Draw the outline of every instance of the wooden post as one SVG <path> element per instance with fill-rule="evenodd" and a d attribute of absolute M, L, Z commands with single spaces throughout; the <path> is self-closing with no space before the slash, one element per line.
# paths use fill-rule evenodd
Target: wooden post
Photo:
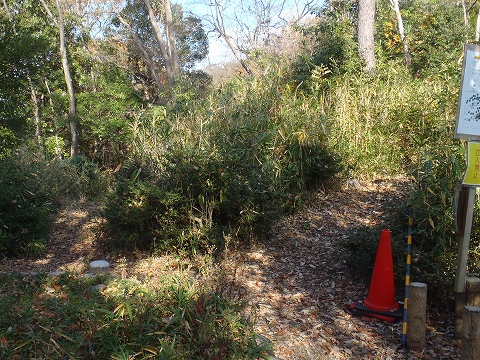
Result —
<path fill-rule="evenodd" d="M 463 309 L 466 299 L 465 291 L 466 285 L 466 273 L 469 247 L 470 237 L 473 219 L 473 214 L 475 202 L 476 188 L 474 187 L 462 186 L 458 198 L 456 219 L 459 245 L 458 246 L 457 265 L 454 290 L 455 294 L 455 338 L 459 341 L 461 341 L 463 334 Z"/>
<path fill-rule="evenodd" d="M 480 307 L 474 306 L 465 306 L 464 311 L 463 317 L 464 321 L 464 328 L 462 340 L 462 353 L 461 360 L 475 360 L 480 359 Z"/>
<path fill-rule="evenodd" d="M 480 306 L 480 278 L 473 276 L 467 276 L 466 281 L 466 305 L 471 306 Z"/>
<path fill-rule="evenodd" d="M 427 295 L 427 286 L 425 283 L 415 282 L 410 283 L 409 296 L 409 310 L 408 319 L 407 342 L 408 346 L 411 350 L 420 352 L 426 347 L 426 317 Z"/>

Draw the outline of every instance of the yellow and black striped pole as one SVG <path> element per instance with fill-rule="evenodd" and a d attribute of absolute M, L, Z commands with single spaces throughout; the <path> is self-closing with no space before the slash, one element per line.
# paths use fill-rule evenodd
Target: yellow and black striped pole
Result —
<path fill-rule="evenodd" d="M 409 288 L 410 284 L 411 264 L 412 240 L 413 215 L 413 211 L 411 207 L 409 210 L 408 227 L 407 253 L 406 260 L 406 270 L 405 287 L 404 310 L 403 315 L 402 338 L 402 342 L 401 347 L 407 347 L 407 340 L 408 318 L 408 308 Z"/>

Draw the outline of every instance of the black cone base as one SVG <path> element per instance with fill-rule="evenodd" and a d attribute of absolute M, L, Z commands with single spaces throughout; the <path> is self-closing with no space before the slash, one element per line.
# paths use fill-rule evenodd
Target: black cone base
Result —
<path fill-rule="evenodd" d="M 403 316 L 403 306 L 395 310 L 389 311 L 379 311 L 373 310 L 367 307 L 360 301 L 349 306 L 349 310 L 355 315 L 372 317 L 387 321 L 393 322 L 400 321 Z"/>

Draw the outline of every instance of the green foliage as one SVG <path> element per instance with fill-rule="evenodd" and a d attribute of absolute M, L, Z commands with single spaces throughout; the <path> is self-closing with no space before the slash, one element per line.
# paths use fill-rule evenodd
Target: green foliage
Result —
<path fill-rule="evenodd" d="M 0 288 L 2 295 L 0 306 L 0 338 L 2 342 L 0 358 L 78 358 L 127 359 L 133 356 L 140 358 L 175 359 L 256 359 L 269 349 L 256 344 L 252 324 L 240 315 L 244 305 L 229 300 L 186 281 L 186 274 L 158 278 L 155 286 L 131 280 L 121 280 L 109 277 L 86 279 L 66 274 L 59 277 L 47 278 L 40 276 L 0 276 Z M 92 286 L 102 282 L 107 286 L 101 291 L 92 291 Z"/>
<path fill-rule="evenodd" d="M 443 305 L 447 304 L 450 299 L 456 267 L 457 238 L 455 226 L 454 213 L 456 186 L 465 168 L 464 150 L 460 145 L 438 147 L 431 152 L 425 153 L 422 160 L 422 167 L 413 175 L 415 180 L 415 189 L 410 195 L 409 201 L 414 209 L 414 223 L 412 269 L 412 276 L 419 281 L 427 282 L 430 288 L 437 294 L 435 301 Z M 478 265 L 469 267 L 471 272 L 478 271 Z"/>
<path fill-rule="evenodd" d="M 3 10 L 0 16 L 0 46 L 2 50 L 0 54 L 0 130 L 0 155 L 6 150 L 13 151 L 20 141 L 29 135 L 33 138 L 32 123 L 33 114 L 32 87 L 37 93 L 45 82 L 50 81 L 51 77 L 55 72 L 53 63 L 57 58 L 53 50 L 56 45 L 56 39 L 50 30 L 45 16 L 39 16 L 40 7 L 32 6 L 30 1 L 5 2 L 9 7 L 10 14 Z M 49 62 L 44 60 L 49 58 Z"/>
<path fill-rule="evenodd" d="M 362 70 L 362 63 L 358 55 L 357 46 L 355 36 L 355 21 L 356 3 L 351 1 L 327 1 L 316 13 L 318 20 L 314 25 L 303 27 L 299 29 L 306 38 L 311 40 L 314 43 L 305 47 L 304 51 L 292 66 L 293 68 L 294 79 L 297 84 L 301 84 L 309 80 L 313 70 L 319 66 L 323 66 L 329 69 L 332 73 L 339 74 L 346 72 L 352 72 Z"/>
<path fill-rule="evenodd" d="M 111 235 L 115 238 L 114 246 L 133 247 L 150 249 L 153 245 L 163 247 L 182 236 L 183 231 L 188 229 L 190 222 L 188 215 L 188 203 L 177 193 L 170 192 L 160 185 L 146 181 L 139 180 L 119 182 L 115 193 L 109 195 L 105 208 L 102 212 L 108 222 L 108 228 Z"/>
<path fill-rule="evenodd" d="M 84 59 L 79 59 L 86 62 L 85 67 L 96 73 L 95 79 L 85 75 L 79 76 L 77 81 L 80 83 L 82 91 L 77 93 L 77 108 L 78 116 L 81 121 L 82 130 L 80 134 L 80 145 L 85 155 L 104 166 L 111 167 L 118 165 L 124 157 L 131 141 L 130 123 L 136 110 L 140 105 L 140 99 L 133 89 L 127 78 L 127 74 L 114 67 L 101 64 L 94 66 Z M 103 101 L 98 101 L 99 97 Z"/>
<path fill-rule="evenodd" d="M 435 147 L 438 142 L 444 142 L 445 137 L 453 138 L 451 119 L 456 108 L 451 99 L 455 94 L 452 86 L 448 86 L 455 78 L 432 78 L 427 81 L 411 77 L 407 69 L 399 67 L 394 63 L 378 68 L 377 75 L 359 74 L 345 74 L 328 80 L 327 90 L 312 87 L 315 95 L 320 96 L 323 102 L 318 104 L 319 112 L 324 114 L 325 122 L 329 130 L 331 146 L 344 156 L 347 165 L 355 176 L 375 177 L 396 174 L 403 171 L 408 173 L 411 169 L 421 165 L 421 153 Z"/>
<path fill-rule="evenodd" d="M 184 16 L 183 10 L 181 6 L 177 4 L 173 4 L 172 9 L 174 20 L 174 28 L 177 38 L 176 43 L 178 55 L 183 67 L 186 69 L 192 69 L 196 64 L 205 59 L 208 54 L 209 47 L 207 34 L 203 28 L 202 20 L 194 15 Z"/>
<path fill-rule="evenodd" d="M 0 127 L 0 159 L 7 157 L 11 154 L 13 150 L 18 143 L 18 140 L 13 132 L 9 129 L 5 127 L 1 126 Z"/>
<path fill-rule="evenodd" d="M 37 174 L 29 169 L 19 167 L 17 163 L 10 159 L 3 159 L 0 163 L 0 254 L 5 255 L 9 255 L 23 253 L 32 253 L 36 254 L 43 251 L 45 237 L 49 227 L 52 208 L 51 199 L 46 189 L 41 186 L 38 180 Z"/>
<path fill-rule="evenodd" d="M 417 281 L 425 281 L 437 295 L 435 304 L 444 306 L 450 302 L 457 247 L 454 219 L 454 206 L 455 188 L 465 167 L 463 144 L 454 139 L 453 131 L 460 72 L 459 63 L 466 33 L 458 30 L 459 24 L 463 24 L 460 5 L 449 2 L 425 2 L 409 1 L 401 4 L 408 42 L 412 51 L 412 68 L 404 67 L 402 43 L 399 38 L 396 23 L 388 2 L 380 3 L 376 27 L 377 70 L 374 75 L 355 72 L 355 54 L 350 63 L 342 63 L 339 69 L 323 55 L 318 62 L 313 56 L 307 58 L 307 71 L 301 72 L 302 91 L 317 100 L 310 108 L 316 108 L 328 131 L 330 144 L 343 158 L 352 176 L 369 179 L 400 174 L 408 175 L 415 183 L 405 204 L 397 204 L 401 210 L 410 205 L 414 208 L 414 223 L 412 277 Z M 374 260 L 379 229 L 362 229 L 343 244 L 354 272 L 369 278 Z M 335 29 L 352 20 L 341 7 L 331 7 L 332 14 L 324 13 L 319 25 L 311 30 L 322 29 L 324 37 L 343 35 L 345 40 L 353 34 L 351 30 L 339 34 Z M 384 226 L 406 234 L 406 221 L 404 212 Z M 478 258 L 476 246 L 472 244 L 469 265 L 469 272 L 478 272 Z M 404 258 L 395 259 L 397 269 L 403 269 Z M 471 238 L 475 244 L 478 234 L 474 231 Z M 355 49 L 347 46 L 340 50 Z"/>
<path fill-rule="evenodd" d="M 332 153 L 324 142 L 323 129 L 302 96 L 298 97 L 282 84 L 265 80 L 233 80 L 219 92 L 215 92 L 206 100 L 184 98 L 182 108 L 175 117 L 167 112 L 167 108 L 157 107 L 145 112 L 133 125 L 132 157 L 121 172 L 122 177 L 117 191 L 109 197 L 104 213 L 113 242 L 122 245 L 130 244 L 145 247 L 197 250 L 209 244 L 218 245 L 224 235 L 232 235 L 244 241 L 267 234 L 273 221 L 286 211 L 292 211 L 300 202 L 305 191 L 326 183 L 342 170 L 339 157 Z"/>
<path fill-rule="evenodd" d="M 475 33 L 476 12 L 472 6 L 469 10 L 472 16 L 468 26 L 464 26 L 462 6 L 450 1 L 418 1 L 400 1 L 400 8 L 404 24 L 406 41 L 410 50 L 412 61 L 410 69 L 413 75 L 423 77 L 435 76 L 440 70 L 451 75 L 455 73 L 457 69 L 455 65 L 461 56 L 464 43 L 471 41 Z M 389 1 L 382 1 L 377 9 L 376 40 L 380 56 L 403 61 L 404 55 L 403 45 L 398 32 L 398 25 L 394 16 Z"/>
<path fill-rule="evenodd" d="M 83 157 L 71 159 L 47 161 L 39 155 L 23 151 L 17 151 L 14 157 L 10 157 L 0 160 L 0 251 L 2 255 L 37 254 L 43 251 L 45 239 L 49 229 L 54 209 L 57 202 L 71 198 L 88 197 L 92 198 L 102 196 L 108 187 L 108 180 L 105 175 L 100 173 L 99 169 L 87 159 Z"/>
<path fill-rule="evenodd" d="M 410 29 L 408 36 L 412 54 L 412 72 L 421 76 L 433 75 L 446 64 L 451 63 L 455 64 L 461 57 L 463 49 L 463 45 L 466 41 L 465 31 L 459 30 L 460 20 L 463 16 L 461 7 L 447 1 L 440 1 L 440 2 L 422 6 L 417 1 L 411 4 L 412 7 L 403 12 Z M 472 35 L 475 33 L 472 28 Z"/>

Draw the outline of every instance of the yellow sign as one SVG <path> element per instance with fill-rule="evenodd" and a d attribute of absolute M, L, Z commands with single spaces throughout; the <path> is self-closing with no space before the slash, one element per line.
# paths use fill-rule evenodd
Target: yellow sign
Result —
<path fill-rule="evenodd" d="M 465 185 L 476 186 L 480 186 L 480 142 L 474 142 L 470 141 L 467 145 L 467 169 L 464 176 L 463 183 Z"/>

